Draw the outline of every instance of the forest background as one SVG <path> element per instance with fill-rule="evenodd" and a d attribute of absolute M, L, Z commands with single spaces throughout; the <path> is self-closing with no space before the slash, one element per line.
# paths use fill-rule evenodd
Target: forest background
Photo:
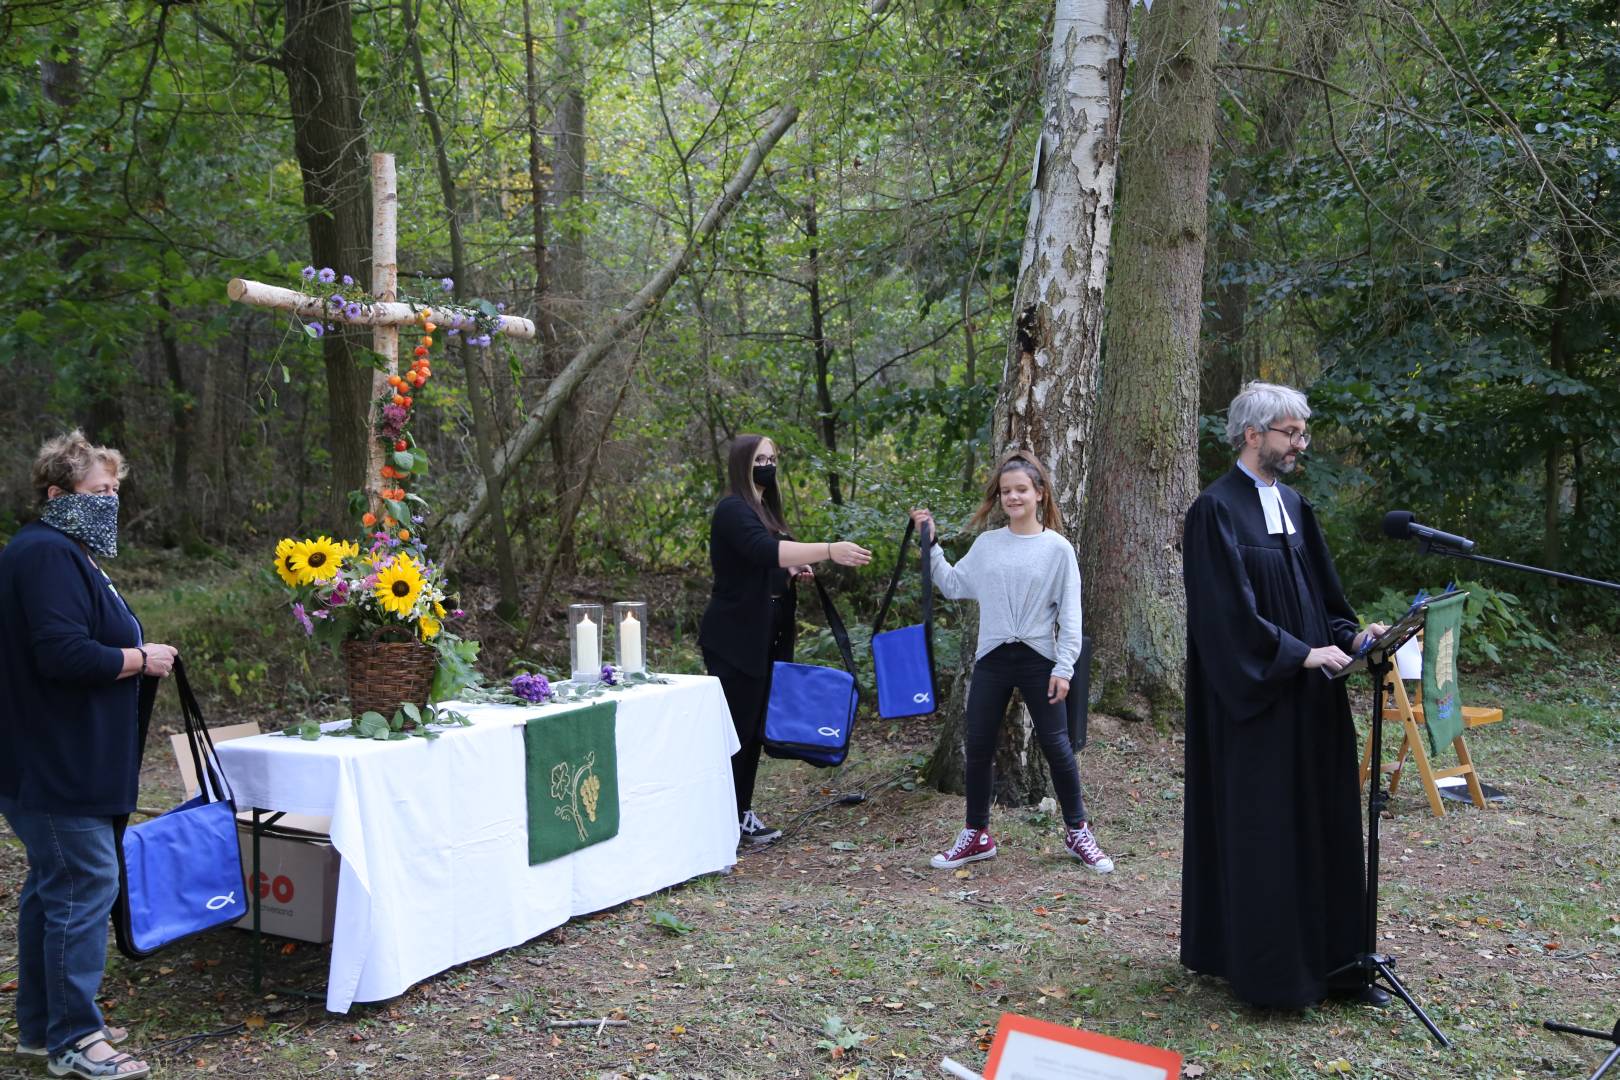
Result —
<path fill-rule="evenodd" d="M 1052 463 L 1086 579 L 1086 627 L 1099 641 L 1087 777 L 1122 872 L 1082 888 L 1043 844 L 1049 820 L 1005 814 L 1009 851 L 971 884 L 914 870 L 960 820 L 949 764 L 950 720 L 862 725 L 849 781 L 879 794 L 846 833 L 829 829 L 821 773 L 768 765 L 763 782 L 774 806 L 804 806 L 783 843 L 713 880 L 571 927 L 569 950 L 533 944 L 447 974 L 340 1023 L 213 989 L 248 949 L 231 934 L 207 937 L 177 970 L 114 961 L 108 992 L 160 1058 L 258 1075 L 303 1075 L 337 1061 L 384 1075 L 590 1074 L 677 1062 L 708 1075 L 853 1075 L 918 1076 L 942 1051 L 969 1057 L 1002 1006 L 1177 1047 L 1217 1075 L 1515 1075 L 1583 1072 L 1591 1047 L 1535 1034 L 1543 1015 L 1612 1023 L 1616 788 L 1615 606 L 1608 595 L 1416 554 L 1378 534 L 1387 509 L 1475 538 L 1484 553 L 1599 578 L 1620 578 L 1620 388 L 1614 344 L 1620 318 L 1620 5 L 1549 0 L 1155 0 L 870 1 L 216 0 L 207 3 L 10 0 L 0 8 L 0 373 L 0 543 L 35 514 L 27 468 L 41 440 L 75 424 L 129 455 L 116 578 L 155 635 L 180 646 L 215 718 L 281 724 L 345 715 L 340 665 L 305 645 L 270 565 L 278 538 L 358 533 L 348 496 L 365 482 L 365 332 L 307 333 L 300 320 L 227 301 L 232 276 L 298 288 L 306 264 L 369 281 L 369 153 L 397 156 L 401 291 L 491 305 L 536 321 L 537 340 L 440 344 L 414 419 L 430 550 L 446 554 L 488 679 L 567 666 L 562 610 L 571 599 L 650 599 L 653 667 L 697 671 L 696 625 L 708 593 L 707 528 L 732 434 L 762 431 L 779 444 L 790 524 L 801 538 L 852 538 L 876 550 L 875 570 L 824 570 L 862 645 L 911 505 L 932 505 L 953 553 L 995 453 L 1023 441 Z M 1398 821 L 1382 930 L 1419 963 L 1420 992 L 1447 1029 L 1468 1034 L 1461 1064 L 1381 1013 L 1329 1011 L 1324 1023 L 1250 1015 L 1176 965 L 1181 515 L 1197 488 L 1230 465 L 1221 411 L 1246 378 L 1306 388 L 1314 442 L 1293 482 L 1315 503 L 1350 598 L 1365 618 L 1394 614 L 1417 589 L 1469 581 L 1468 691 L 1508 707 L 1485 770 L 1518 800 L 1508 813 Z M 511 1041 L 569 1013 L 631 1016 L 623 1038 Z M 973 610 L 942 604 L 936 654 L 959 694 Z M 1015 767 L 1016 745 L 999 773 L 1003 806 L 1034 803 L 1045 773 Z M 810 602 L 799 657 L 837 662 Z M 0 871 L 21 882 L 16 845 L 0 845 Z"/>
<path fill-rule="evenodd" d="M 7 4 L 0 113 L 0 242 L 5 246 L 0 537 L 32 516 L 26 468 L 40 439 L 73 423 L 130 455 L 124 526 L 133 544 L 256 569 L 279 536 L 351 531 L 345 493 L 360 486 L 357 335 L 310 339 L 295 319 L 225 302 L 222 284 L 233 275 L 290 285 L 310 261 L 367 281 L 367 248 L 343 237 L 346 202 L 363 201 L 368 149 L 399 159 L 402 289 L 431 297 L 454 275 L 457 299 L 481 298 L 537 320 L 538 340 L 459 349 L 421 397 L 418 439 L 434 465 L 420 492 L 444 515 L 463 511 L 485 453 L 509 440 L 568 361 L 683 244 L 747 153 L 767 141 L 762 169 L 651 313 L 579 380 L 536 451 L 507 470 L 499 524 L 481 517 L 455 559 L 459 579 L 543 650 L 561 635 L 540 629 L 587 582 L 659 581 L 667 663 L 692 662 L 708 520 L 731 434 L 762 430 L 782 446 L 789 510 L 799 536 L 849 536 L 892 556 L 906 506 L 928 503 L 958 527 L 1004 434 L 1018 280 L 1043 115 L 1052 3 L 759 4 L 466 2 L 363 5 L 310 3 Z M 1192 346 L 1144 376 L 1138 320 L 1109 322 L 1092 392 L 1043 405 L 1069 447 L 1041 448 L 1081 485 L 1088 456 L 1110 475 L 1158 470 L 1195 429 L 1204 479 L 1227 465 L 1219 414 L 1244 378 L 1264 377 L 1309 389 L 1316 438 L 1297 484 L 1319 507 L 1352 601 L 1376 611 L 1451 574 L 1376 535 L 1383 511 L 1403 506 L 1500 556 L 1610 579 L 1619 575 L 1620 386 L 1616 380 L 1620 37 L 1611 3 L 1278 2 L 1136 7 L 1125 49 L 1117 237 L 1170 220 L 1178 199 L 1164 184 L 1131 200 L 1131 153 L 1186 149 L 1151 108 L 1168 56 L 1153 27 L 1210 47 L 1182 78 L 1208 107 L 1208 220 L 1184 225 L 1195 251 L 1162 287 L 1194 296 Z M 1472 643 L 1479 658 L 1620 627 L 1607 597 L 1485 572 Z M 1090 625 L 1106 625 L 1126 601 L 1092 587 L 1121 553 L 1079 531 Z M 1108 485 L 1080 523 L 1152 512 L 1173 532 L 1182 508 L 1147 505 L 1140 485 Z M 1125 423 L 1106 397 L 1134 375 L 1172 381 Z M 1119 713 L 1175 721 L 1151 689 L 1112 697 Z M 857 619 L 871 618 L 876 585 L 840 579 Z M 1116 306 L 1145 303 L 1138 275 Z"/>

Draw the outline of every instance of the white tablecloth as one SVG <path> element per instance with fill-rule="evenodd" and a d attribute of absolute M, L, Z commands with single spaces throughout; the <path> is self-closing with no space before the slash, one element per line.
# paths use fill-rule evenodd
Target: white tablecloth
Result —
<path fill-rule="evenodd" d="M 564 723 L 570 707 L 461 706 L 475 726 L 449 729 L 438 739 L 383 742 L 343 737 L 306 741 L 267 734 L 223 743 L 216 748 L 240 807 L 330 816 L 332 841 L 342 857 L 326 1008 L 345 1013 L 352 1002 L 382 1000 L 454 965 L 522 943 L 564 922 L 735 864 L 739 829 L 729 761 L 738 744 L 718 679 L 675 675 L 673 683 L 638 686 L 615 693 L 620 819 L 618 836 L 545 864 L 528 866 L 523 724 L 538 715 Z"/>

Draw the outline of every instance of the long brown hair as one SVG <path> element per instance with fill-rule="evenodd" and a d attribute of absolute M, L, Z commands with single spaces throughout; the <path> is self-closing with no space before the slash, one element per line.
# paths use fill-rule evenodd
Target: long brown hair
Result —
<path fill-rule="evenodd" d="M 733 439 L 727 461 L 728 494 L 737 496 L 749 505 L 767 529 L 776 534 L 789 535 L 782 506 L 779 483 L 775 480 L 762 488 L 759 496 L 755 495 L 752 474 L 757 448 L 767 437 L 755 434 L 742 434 Z"/>
<path fill-rule="evenodd" d="M 1037 507 L 1037 519 L 1044 527 L 1063 534 L 1063 524 L 1061 512 L 1053 496 L 1050 477 L 1045 466 L 1030 450 L 1014 449 L 1003 455 L 989 475 L 983 500 L 970 519 L 969 527 L 976 530 L 984 528 L 993 513 L 999 510 L 1000 480 L 1005 472 L 1016 471 L 1024 473 L 1042 498 Z"/>

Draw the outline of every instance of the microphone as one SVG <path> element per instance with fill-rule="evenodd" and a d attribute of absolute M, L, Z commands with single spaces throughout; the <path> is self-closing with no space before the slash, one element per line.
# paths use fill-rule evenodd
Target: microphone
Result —
<path fill-rule="evenodd" d="M 1438 530 L 1415 522 L 1411 512 L 1403 510 L 1392 510 L 1383 517 L 1382 530 L 1386 536 L 1396 539 L 1418 539 L 1429 543 L 1462 551 L 1471 551 L 1476 543 L 1470 539 Z"/>

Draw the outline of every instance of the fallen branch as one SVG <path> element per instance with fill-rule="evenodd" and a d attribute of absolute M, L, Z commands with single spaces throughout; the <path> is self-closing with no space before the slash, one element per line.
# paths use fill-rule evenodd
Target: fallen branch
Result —
<path fill-rule="evenodd" d="M 628 1026 L 629 1021 L 603 1018 L 595 1019 L 582 1019 L 555 1021 L 547 1021 L 546 1028 L 572 1028 L 595 1027 L 599 1030 L 609 1026 L 617 1027 Z"/>

